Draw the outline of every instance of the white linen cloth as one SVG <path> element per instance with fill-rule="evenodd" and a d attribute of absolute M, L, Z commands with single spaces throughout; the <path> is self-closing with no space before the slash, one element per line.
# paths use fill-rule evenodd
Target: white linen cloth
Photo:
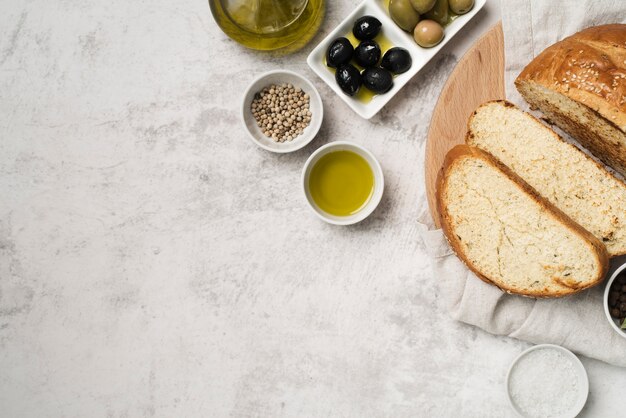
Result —
<path fill-rule="evenodd" d="M 610 326 L 604 313 L 603 300 L 604 284 L 573 296 L 557 299 L 535 299 L 507 294 L 477 278 L 452 252 L 441 230 L 429 230 L 426 225 L 421 224 L 421 235 L 432 260 L 434 278 L 440 284 L 442 297 L 452 317 L 456 320 L 479 327 L 490 333 L 512 337 L 534 343 L 549 343 L 561 345 L 577 353 L 626 368 L 626 340 L 618 335 Z M 548 46 L 586 27 L 608 23 L 626 23 L 626 0 L 585 0 L 581 1 L 561 0 L 502 0 L 502 16 L 505 39 L 507 98 L 524 108 L 528 107 L 515 89 L 513 81 L 526 64 Z M 611 271 L 626 260 L 626 256 L 613 261 Z"/>

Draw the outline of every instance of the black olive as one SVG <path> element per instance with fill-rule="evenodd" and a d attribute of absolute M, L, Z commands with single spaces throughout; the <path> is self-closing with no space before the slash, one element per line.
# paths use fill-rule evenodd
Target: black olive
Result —
<path fill-rule="evenodd" d="M 378 44 L 374 41 L 370 40 L 367 40 L 360 43 L 355 50 L 354 57 L 356 63 L 365 68 L 375 66 L 378 62 L 380 58 L 381 54 L 381 50 Z"/>
<path fill-rule="evenodd" d="M 326 62 L 329 67 L 333 67 L 335 68 L 341 65 L 349 62 L 352 58 L 354 51 L 353 47 L 349 40 L 344 37 L 341 37 L 334 40 L 330 45 L 327 51 L 326 56 Z"/>
<path fill-rule="evenodd" d="M 355 95 L 359 90 L 362 83 L 361 76 L 358 70 L 353 65 L 349 64 L 342 65 L 336 70 L 335 77 L 337 83 L 344 93 L 350 96 Z"/>
<path fill-rule="evenodd" d="M 355 21 L 353 28 L 353 33 L 356 38 L 360 40 L 369 40 L 373 39 L 377 36 L 381 29 L 382 25 L 380 21 L 376 18 L 372 16 L 363 16 Z"/>
<path fill-rule="evenodd" d="M 395 47 L 388 50 L 385 54 L 382 59 L 381 66 L 395 74 L 400 74 L 405 72 L 409 70 L 412 64 L 412 59 L 409 53 L 405 48 Z"/>
<path fill-rule="evenodd" d="M 381 68 L 376 67 L 372 68 L 367 68 L 361 73 L 363 85 L 370 90 L 376 93 L 380 94 L 385 93 L 391 89 L 393 85 L 393 81 L 392 76 L 390 72 Z"/>

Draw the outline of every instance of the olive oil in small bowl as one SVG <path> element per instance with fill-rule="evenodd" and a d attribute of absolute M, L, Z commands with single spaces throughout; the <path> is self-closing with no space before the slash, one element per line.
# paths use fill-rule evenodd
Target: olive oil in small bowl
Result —
<path fill-rule="evenodd" d="M 312 154 L 305 164 L 302 176 L 302 184 L 308 204 L 321 219 L 334 225 L 350 225 L 361 221 L 371 214 L 379 203 L 382 197 L 384 186 L 384 179 L 381 167 L 373 155 L 361 146 L 348 142 L 339 141 L 327 144 L 321 147 Z"/>

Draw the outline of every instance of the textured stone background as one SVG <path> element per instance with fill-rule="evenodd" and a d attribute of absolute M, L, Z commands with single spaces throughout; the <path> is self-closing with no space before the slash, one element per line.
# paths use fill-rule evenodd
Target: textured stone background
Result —
<path fill-rule="evenodd" d="M 510 416 L 502 384 L 509 362 L 528 345 L 452 322 L 445 313 L 415 226 L 425 210 L 422 151 L 432 108 L 445 79 L 466 47 L 497 19 L 498 7 L 493 2 L 371 122 L 360 120 L 306 67 L 305 56 L 358 2 L 329 0 L 326 21 L 314 42 L 298 54 L 278 59 L 242 49 L 226 38 L 214 24 L 206 1 L 3 0 L 0 4 L 0 415 L 4 417 L 293 416 L 319 417 L 438 416 Z M 314 148 L 340 138 L 362 143 L 380 159 L 388 185 L 381 205 L 371 218 L 357 226 L 341 228 L 324 224 L 308 211 L 299 186 L 300 169 Z M 272 155 L 254 146 L 242 132 L 238 114 L 240 95 L 255 75 L 274 68 L 286 68 L 306 74 L 320 90 L 327 113 L 319 137 L 305 149 L 290 155 Z M 619 416 L 622 410 L 625 371 L 585 359 L 591 379 L 591 396 L 585 416 Z"/>

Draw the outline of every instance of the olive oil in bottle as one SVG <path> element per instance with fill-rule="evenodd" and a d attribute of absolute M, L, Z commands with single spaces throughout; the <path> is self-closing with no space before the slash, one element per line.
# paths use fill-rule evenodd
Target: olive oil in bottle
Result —
<path fill-rule="evenodd" d="M 214 18 L 224 33 L 239 43 L 251 49 L 289 53 L 294 52 L 308 43 L 318 30 L 324 17 L 325 9 L 325 0 L 208 0 Z"/>

